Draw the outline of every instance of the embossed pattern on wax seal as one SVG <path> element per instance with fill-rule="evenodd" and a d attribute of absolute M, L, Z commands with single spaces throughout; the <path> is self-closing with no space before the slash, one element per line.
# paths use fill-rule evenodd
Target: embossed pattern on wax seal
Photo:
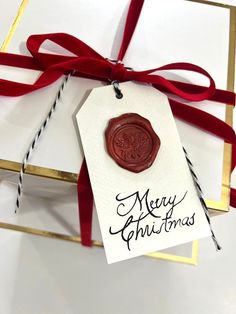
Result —
<path fill-rule="evenodd" d="M 109 154 L 120 166 L 130 171 L 137 173 L 149 168 L 153 164 L 161 144 L 160 140 L 156 133 L 155 133 L 149 120 L 135 113 L 127 113 L 110 120 L 105 131 L 106 146 Z"/>

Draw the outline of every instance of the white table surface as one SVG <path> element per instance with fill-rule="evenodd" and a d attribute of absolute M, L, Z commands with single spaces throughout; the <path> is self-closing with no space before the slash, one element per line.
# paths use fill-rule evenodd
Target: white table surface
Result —
<path fill-rule="evenodd" d="M 222 252 L 216 253 L 213 245 L 210 239 L 200 240 L 199 266 L 191 266 L 142 257 L 111 265 L 107 265 L 103 249 L 98 248 L 88 249 L 76 244 L 0 229 L 0 247 L 1 251 L 0 266 L 0 313 L 7 314 L 40 314 L 45 313 L 54 314 L 111 314 L 142 313 L 153 314 L 236 314 L 236 255 L 234 251 L 236 242 L 236 210 L 232 209 L 230 213 L 213 218 L 213 225 L 223 248 Z M 6 192 L 0 203 L 0 206 L 7 206 L 9 196 Z M 232 177 L 236 187 L 236 172 Z M 0 0 L 0 6 L 6 1 Z"/>
<path fill-rule="evenodd" d="M 132 313 L 141 314 L 145 313 L 152 314 L 210 314 L 236 314 L 236 255 L 234 251 L 236 240 L 236 214 L 234 209 L 230 213 L 214 219 L 214 227 L 224 249 L 217 254 L 210 239 L 200 241 L 199 266 L 191 266 L 141 257 L 107 266 L 103 249 L 98 248 L 88 249 L 72 243 L 23 234 L 11 231 L 0 230 L 0 246 L 1 250 L 0 269 L 0 313 L 9 314 L 37 314 L 41 313 L 58 314 L 74 314 L 78 313 L 89 314 L 128 314 Z"/>

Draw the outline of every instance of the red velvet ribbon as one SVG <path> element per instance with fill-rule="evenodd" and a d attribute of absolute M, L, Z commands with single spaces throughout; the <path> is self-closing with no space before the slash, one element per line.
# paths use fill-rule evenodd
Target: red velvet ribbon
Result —
<path fill-rule="evenodd" d="M 54 82 L 64 74 L 76 70 L 75 76 L 84 77 L 109 82 L 115 80 L 122 82 L 131 80 L 139 82 L 152 84 L 156 88 L 170 95 L 174 95 L 186 100 L 196 102 L 206 100 L 215 101 L 224 104 L 235 105 L 235 94 L 232 92 L 216 89 L 214 81 L 207 71 L 196 65 L 189 63 L 174 63 L 165 65 L 161 67 L 143 71 L 135 71 L 126 69 L 122 63 L 113 63 L 99 54 L 90 47 L 80 40 L 70 35 L 63 33 L 33 35 L 28 38 L 27 43 L 27 47 L 32 56 L 26 56 L 7 53 L 0 53 L 0 64 L 23 68 L 38 70 L 43 72 L 33 84 L 27 84 L 0 79 L 0 95 L 11 96 L 16 96 L 23 95 L 49 85 Z M 227 124 L 219 119 L 201 110 L 194 108 L 175 100 L 168 96 L 173 113 L 177 117 L 193 125 L 221 138 L 226 142 L 232 144 L 233 149 L 232 160 L 232 171 L 236 163 L 236 138 L 234 130 Z M 90 247 L 92 243 L 91 237 L 92 221 L 93 197 L 87 167 L 84 159 L 78 179 L 78 197 L 82 244 Z M 133 34 L 141 12 L 144 0 L 131 0 L 126 21 L 122 42 L 117 60 L 122 60 L 128 47 Z M 168 71 L 170 70 L 183 70 L 198 73 L 206 77 L 209 81 L 208 87 L 189 84 L 167 79 L 165 77 L 158 75 L 158 71 Z M 49 40 L 73 53 L 75 57 L 38 52 L 45 40 Z M 236 190 L 231 189 L 231 195 L 230 204 L 235 207 L 236 205 Z"/>

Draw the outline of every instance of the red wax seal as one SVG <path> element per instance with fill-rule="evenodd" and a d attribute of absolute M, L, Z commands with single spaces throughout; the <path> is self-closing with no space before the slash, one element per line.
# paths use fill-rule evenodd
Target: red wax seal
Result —
<path fill-rule="evenodd" d="M 161 144 L 159 137 L 155 133 L 149 120 L 135 113 L 128 113 L 112 119 L 109 122 L 105 132 L 106 145 L 109 155 L 122 167 L 130 171 L 138 173 L 150 167 L 155 159 Z"/>

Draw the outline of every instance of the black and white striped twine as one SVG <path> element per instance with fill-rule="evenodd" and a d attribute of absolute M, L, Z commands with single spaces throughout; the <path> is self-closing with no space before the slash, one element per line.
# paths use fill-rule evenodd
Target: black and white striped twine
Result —
<path fill-rule="evenodd" d="M 20 202 L 23 190 L 23 176 L 25 172 L 26 168 L 27 165 L 32 153 L 36 146 L 38 141 L 49 122 L 60 100 L 65 87 L 67 83 L 69 78 L 76 72 L 72 70 L 72 72 L 67 75 L 66 75 L 61 84 L 57 94 L 53 103 L 45 119 L 36 133 L 32 141 L 27 150 L 23 159 L 18 181 L 17 192 L 16 204 L 15 213 L 16 213 L 20 206 Z"/>
<path fill-rule="evenodd" d="M 217 251 L 221 250 L 222 249 L 217 240 L 215 236 L 214 232 L 212 228 L 210 219 L 209 212 L 203 197 L 203 193 L 197 176 L 194 170 L 194 167 L 191 161 L 185 148 L 183 146 L 183 148 L 190 172 L 192 176 L 193 181 L 196 188 L 197 193 L 202 206 L 205 214 L 211 231 L 212 239 L 215 245 Z"/>

